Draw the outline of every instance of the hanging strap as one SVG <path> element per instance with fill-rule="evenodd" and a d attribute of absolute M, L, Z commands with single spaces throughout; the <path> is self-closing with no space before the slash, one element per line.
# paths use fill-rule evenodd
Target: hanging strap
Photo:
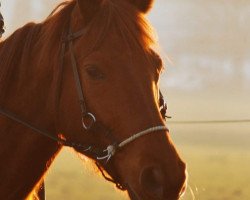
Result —
<path fill-rule="evenodd" d="M 58 144 L 65 145 L 66 143 L 66 141 L 61 139 L 61 138 L 54 137 L 48 130 L 44 130 L 35 126 L 31 124 L 26 121 L 23 120 L 19 117 L 8 111 L 3 109 L 3 108 L 0 107 L 0 114 L 7 117 L 12 120 L 19 123 L 20 124 L 21 124 L 26 127 L 27 127 L 32 130 L 40 134 L 49 138 L 54 141 L 60 143 Z"/>

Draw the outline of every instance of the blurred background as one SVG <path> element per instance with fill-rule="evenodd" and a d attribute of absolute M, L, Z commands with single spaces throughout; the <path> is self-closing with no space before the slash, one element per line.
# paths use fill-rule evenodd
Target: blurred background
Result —
<path fill-rule="evenodd" d="M 169 112 L 172 118 L 169 122 L 172 137 L 181 155 L 187 163 L 189 174 L 189 185 L 184 200 L 200 199 L 205 200 L 245 200 L 250 199 L 250 123 L 179 124 L 174 124 L 173 121 L 194 120 L 237 120 L 250 119 L 250 2 L 246 0 L 155 0 L 155 4 L 148 17 L 158 33 L 161 50 L 166 66 L 161 79 L 161 87 L 168 102 Z M 99 200 L 126 199 L 126 195 L 114 190 L 112 185 L 103 180 L 102 176 L 96 175 L 96 171 L 87 160 L 83 162 L 79 160 L 75 154 L 66 148 L 55 161 L 47 176 L 46 185 L 48 200 L 65 199 L 69 200 L 82 199 Z M 5 18 L 6 28 L 5 37 L 9 36 L 14 30 L 30 21 L 42 21 L 61 0 L 2 0 L 1 10 Z"/>

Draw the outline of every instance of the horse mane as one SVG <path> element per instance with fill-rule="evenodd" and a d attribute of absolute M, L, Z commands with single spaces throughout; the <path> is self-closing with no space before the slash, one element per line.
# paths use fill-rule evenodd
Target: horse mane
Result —
<path fill-rule="evenodd" d="M 19 62 L 23 55 L 27 55 L 29 53 L 26 51 L 30 50 L 31 42 L 35 36 L 35 32 L 36 34 L 38 30 L 33 23 L 30 23 L 19 29 L 12 34 L 9 38 L 5 40 L 0 43 L 0 87 L 2 86 L 2 82 L 4 82 L 8 76 L 15 66 L 18 66 L 18 62 Z"/>
<path fill-rule="evenodd" d="M 40 23 L 29 23 L 25 25 L 17 30 L 11 35 L 6 39 L 0 42 L 0 88 L 1 94 L 4 94 L 4 89 L 8 88 L 8 81 L 14 80 L 15 73 L 12 72 L 21 65 L 29 65 L 30 56 L 34 53 L 37 53 L 38 49 L 41 50 L 40 57 L 42 57 L 43 52 L 47 52 L 54 43 L 50 43 L 57 40 L 61 37 L 62 30 L 65 22 L 68 18 L 74 4 L 74 2 L 69 2 L 66 4 L 65 2 L 60 4 L 46 20 Z M 60 6 L 61 8 L 60 12 L 57 12 Z M 51 42 L 45 42 L 49 40 Z"/>

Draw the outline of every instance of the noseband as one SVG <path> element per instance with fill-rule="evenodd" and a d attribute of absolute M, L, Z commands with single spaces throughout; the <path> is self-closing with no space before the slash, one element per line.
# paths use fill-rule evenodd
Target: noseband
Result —
<path fill-rule="evenodd" d="M 0 107 L 0 113 L 6 117 L 29 128 L 38 133 L 64 146 L 72 147 L 84 153 L 97 161 L 96 163 L 98 167 L 101 171 L 105 179 L 114 182 L 119 189 L 125 190 L 126 186 L 122 185 L 119 180 L 106 166 L 108 162 L 118 151 L 137 139 L 148 134 L 153 133 L 160 131 L 168 131 L 167 127 L 162 125 L 151 127 L 134 134 L 120 142 L 115 139 L 114 135 L 112 135 L 110 130 L 97 121 L 95 115 L 87 110 L 86 102 L 84 98 L 83 91 L 78 70 L 77 67 L 77 63 L 73 49 L 73 41 L 86 34 L 87 30 L 86 28 L 74 33 L 72 33 L 70 29 L 62 35 L 62 44 L 60 60 L 59 72 L 59 76 L 57 85 L 56 98 L 56 104 L 57 106 L 60 98 L 60 92 L 64 62 L 64 56 L 66 51 L 66 47 L 68 46 L 74 78 L 80 105 L 82 120 L 82 126 L 88 134 L 94 131 L 102 132 L 111 140 L 111 144 L 105 148 L 101 148 L 90 145 L 69 141 L 67 139 L 63 139 L 46 130 L 39 128 L 35 126 L 31 123 L 21 119 L 20 117 L 9 111 Z M 167 107 L 162 94 L 160 91 L 159 107 L 163 118 L 167 117 L 166 114 Z M 102 168 L 104 168 L 107 172 L 111 174 L 112 180 L 104 175 Z M 102 167 L 98 164 L 100 163 Z"/>

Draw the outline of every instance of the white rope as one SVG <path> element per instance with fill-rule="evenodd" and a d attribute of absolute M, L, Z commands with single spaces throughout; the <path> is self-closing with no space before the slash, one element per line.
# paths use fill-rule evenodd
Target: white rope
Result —
<path fill-rule="evenodd" d="M 147 134 L 158 131 L 163 130 L 167 130 L 169 129 L 165 126 L 155 126 L 157 127 L 152 127 L 148 129 L 145 130 L 133 135 L 119 144 L 118 147 L 121 148 L 129 143 L 130 143 L 140 137 Z"/>
<path fill-rule="evenodd" d="M 154 126 L 156 127 L 152 127 L 137 133 L 126 139 L 120 143 L 116 146 L 117 145 L 110 145 L 103 151 L 108 153 L 105 156 L 101 157 L 97 157 L 98 160 L 106 160 L 107 163 L 109 161 L 111 157 L 115 155 L 117 149 L 120 148 L 121 148 L 137 139 L 142 136 L 146 135 L 150 133 L 163 130 L 168 131 L 168 128 L 165 126 Z"/>

